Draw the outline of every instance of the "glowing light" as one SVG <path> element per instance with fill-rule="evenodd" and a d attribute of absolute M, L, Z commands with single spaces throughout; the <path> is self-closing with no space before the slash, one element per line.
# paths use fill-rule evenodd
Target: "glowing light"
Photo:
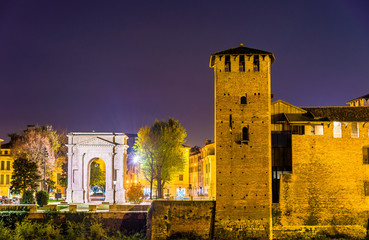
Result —
<path fill-rule="evenodd" d="M 137 180 L 133 181 L 136 183 L 137 183 Z"/>
<path fill-rule="evenodd" d="M 139 155 L 135 155 L 133 159 L 133 161 L 135 164 L 139 162 L 140 160 L 140 156 Z"/>

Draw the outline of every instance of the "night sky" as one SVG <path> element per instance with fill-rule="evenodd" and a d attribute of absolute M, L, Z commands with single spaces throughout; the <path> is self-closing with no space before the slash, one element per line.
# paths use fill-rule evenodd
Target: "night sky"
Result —
<path fill-rule="evenodd" d="M 272 67 L 272 91 L 275 95 L 274 100 L 281 99 L 297 106 L 330 106 L 344 105 L 349 100 L 369 93 L 369 1 L 346 0 L 314 1 L 172 1 L 46 1 L 10 0 L 0 2 L 0 138 L 8 140 L 7 134 L 25 129 L 28 124 L 50 125 L 70 131 L 101 131 L 135 133 L 144 125 L 151 125 L 155 119 L 176 118 L 188 131 L 187 145 L 204 145 L 205 138 L 213 139 L 214 93 L 213 70 L 208 67 L 210 53 L 238 46 L 241 42 L 247 47 L 273 52 L 277 58 Z"/>

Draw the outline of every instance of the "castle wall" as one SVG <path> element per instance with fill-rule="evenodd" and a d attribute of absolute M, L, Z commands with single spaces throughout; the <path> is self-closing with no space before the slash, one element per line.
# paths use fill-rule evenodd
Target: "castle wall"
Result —
<path fill-rule="evenodd" d="M 281 214 L 280 223 L 285 226 L 320 225 L 353 225 L 358 224 L 363 226 L 367 224 L 367 220 L 365 212 L 369 210 L 369 196 L 365 196 L 364 187 L 364 182 L 369 180 L 369 164 L 363 164 L 363 146 L 369 146 L 368 128 L 368 124 L 359 123 L 360 138 L 351 138 L 351 123 L 342 123 L 342 138 L 333 138 L 333 124 L 324 124 L 324 135 L 292 135 L 292 144 L 293 174 L 283 174 L 281 178 L 280 195 L 280 206 Z"/>
<path fill-rule="evenodd" d="M 148 220 L 147 239 L 166 239 L 170 237 L 185 235 L 189 236 L 191 233 L 194 240 L 196 236 L 206 239 L 213 235 L 215 208 L 215 201 L 177 201 L 155 200 L 152 203 L 148 216 Z"/>

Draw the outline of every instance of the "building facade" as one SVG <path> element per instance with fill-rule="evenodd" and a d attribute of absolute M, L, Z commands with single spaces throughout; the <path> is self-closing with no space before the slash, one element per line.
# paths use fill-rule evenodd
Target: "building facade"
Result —
<path fill-rule="evenodd" d="M 206 139 L 204 147 L 195 147 L 191 148 L 189 159 L 189 173 L 190 187 L 189 194 L 193 199 L 200 198 L 207 199 L 211 199 L 215 200 L 216 194 L 216 171 L 215 150 L 214 148 L 215 144 L 210 141 Z"/>
<path fill-rule="evenodd" d="M 4 140 L 0 139 L 0 193 L 0 197 L 6 196 L 7 197 L 11 197 L 12 195 L 10 192 L 10 185 L 13 168 L 13 158 L 11 155 L 11 150 L 10 143 L 4 144 L 1 143 Z"/>

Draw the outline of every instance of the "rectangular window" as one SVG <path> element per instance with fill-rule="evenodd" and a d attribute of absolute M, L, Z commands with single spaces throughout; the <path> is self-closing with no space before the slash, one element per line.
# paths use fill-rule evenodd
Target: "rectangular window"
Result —
<path fill-rule="evenodd" d="M 315 128 L 315 135 L 324 135 L 324 126 L 322 125 L 316 125 Z"/>
<path fill-rule="evenodd" d="M 9 170 L 10 170 L 10 161 L 7 161 L 7 165 L 6 169 Z"/>
<path fill-rule="evenodd" d="M 0 184 L 3 185 L 4 183 L 4 175 L 0 175 Z"/>
<path fill-rule="evenodd" d="M 254 72 L 259 72 L 260 70 L 259 55 L 254 55 L 253 68 Z"/>
<path fill-rule="evenodd" d="M 9 185 L 10 183 L 10 175 L 6 175 L 6 184 Z"/>
<path fill-rule="evenodd" d="M 369 147 L 363 147 L 363 164 L 369 164 Z"/>
<path fill-rule="evenodd" d="M 3 161 L 1 161 L 1 170 L 4 170 L 5 162 Z"/>
<path fill-rule="evenodd" d="M 341 122 L 333 122 L 333 137 L 336 138 L 341 138 L 342 136 Z"/>
<path fill-rule="evenodd" d="M 231 56 L 227 55 L 225 57 L 225 72 L 231 72 L 231 66 L 230 57 Z"/>
<path fill-rule="evenodd" d="M 179 181 L 183 181 L 183 175 L 181 175 L 183 174 L 179 175 Z"/>
<path fill-rule="evenodd" d="M 364 181 L 364 192 L 365 196 L 369 196 L 369 181 Z"/>
<path fill-rule="evenodd" d="M 311 125 L 311 133 L 309 134 L 314 135 L 315 135 L 315 126 L 313 125 Z"/>
<path fill-rule="evenodd" d="M 245 72 L 245 57 L 244 55 L 240 55 L 239 58 L 239 72 Z"/>
<path fill-rule="evenodd" d="M 351 127 L 351 137 L 354 138 L 359 138 L 359 126 L 358 122 L 352 122 Z"/>
<path fill-rule="evenodd" d="M 303 126 L 293 125 L 292 128 L 292 134 L 299 135 L 304 135 L 305 133 L 305 126 Z"/>

